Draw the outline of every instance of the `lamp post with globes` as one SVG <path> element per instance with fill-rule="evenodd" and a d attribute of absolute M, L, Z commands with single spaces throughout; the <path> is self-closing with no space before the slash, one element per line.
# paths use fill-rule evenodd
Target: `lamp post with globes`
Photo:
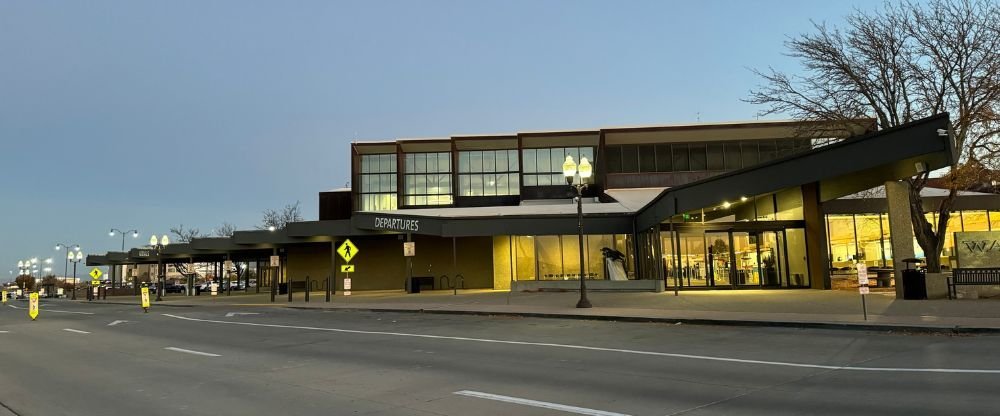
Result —
<path fill-rule="evenodd" d="M 73 256 L 72 254 L 74 250 L 80 253 L 81 247 L 77 244 L 72 245 L 63 243 L 55 244 L 55 250 L 58 251 L 64 248 L 67 250 L 67 259 L 64 263 L 64 273 L 63 277 L 66 278 L 68 275 L 68 263 L 72 260 Z M 75 291 L 75 284 L 74 289 Z"/>
<path fill-rule="evenodd" d="M 72 296 L 72 300 L 76 300 L 77 264 L 83 260 L 84 256 L 81 251 L 77 250 L 75 253 L 72 251 L 67 251 L 67 261 L 74 263 L 73 272 Z"/>
<path fill-rule="evenodd" d="M 592 175 L 593 171 L 591 165 L 586 157 L 581 157 L 579 166 L 575 163 L 572 156 L 567 155 L 563 167 L 563 172 L 568 184 L 576 190 L 576 196 L 578 219 L 579 250 L 580 260 L 580 272 L 579 276 L 580 284 L 580 298 L 576 306 L 578 308 L 591 308 L 592 306 L 587 297 L 586 284 L 584 252 L 583 229 L 582 196 L 582 192 L 587 186 L 587 181 Z M 579 183 L 574 184 L 574 179 L 577 175 L 580 178 Z"/>
<path fill-rule="evenodd" d="M 125 231 L 123 231 L 117 228 L 112 228 L 109 232 L 109 236 L 113 237 L 117 234 L 121 235 L 121 251 L 124 252 L 125 250 L 125 238 L 127 234 L 131 233 L 133 238 L 138 238 L 140 232 L 136 229 L 132 229 Z M 112 272 L 111 283 L 113 289 L 115 286 L 115 278 L 117 277 L 120 266 L 112 266 L 108 269 Z M 124 283 L 123 277 L 118 279 Z"/>
<path fill-rule="evenodd" d="M 162 301 L 162 297 L 164 290 L 166 276 L 162 259 L 162 251 L 169 243 L 169 239 L 167 235 L 163 235 L 159 240 L 155 234 L 151 236 L 149 243 L 156 252 L 158 264 L 157 275 L 158 273 L 157 294 L 156 301 Z"/>

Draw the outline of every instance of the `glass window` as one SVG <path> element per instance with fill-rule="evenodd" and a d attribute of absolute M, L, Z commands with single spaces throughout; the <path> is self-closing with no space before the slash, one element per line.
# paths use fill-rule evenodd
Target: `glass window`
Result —
<path fill-rule="evenodd" d="M 759 152 L 758 143 L 751 141 L 745 141 L 740 144 L 742 156 L 742 167 L 744 168 L 755 165 L 759 163 Z"/>
<path fill-rule="evenodd" d="M 852 261 L 857 254 L 856 246 L 854 222 L 853 215 L 828 215 L 827 218 L 830 249 L 831 271 L 836 272 L 843 271 L 845 272 L 850 270 L 852 266 Z"/>
<path fill-rule="evenodd" d="M 868 267 L 877 266 L 881 266 L 883 261 L 881 220 L 879 214 L 860 214 L 855 216 L 858 250 L 857 259 L 864 262 Z"/>
<path fill-rule="evenodd" d="M 771 160 L 775 158 L 775 142 L 771 140 L 762 140 L 758 143 L 760 158 L 760 162 L 766 162 Z"/>
<path fill-rule="evenodd" d="M 470 151 L 471 162 L 470 160 L 471 168 L 471 172 L 483 172 L 483 151 Z"/>
<path fill-rule="evenodd" d="M 988 211 L 988 214 L 990 230 L 1000 230 L 1000 211 Z"/>
<path fill-rule="evenodd" d="M 672 169 L 672 161 L 671 144 L 658 144 L 655 146 L 657 171 L 662 172 L 670 172 Z"/>
<path fill-rule="evenodd" d="M 796 148 L 796 139 L 780 139 L 776 141 L 777 151 L 777 157 L 789 155 L 795 152 Z"/>
<path fill-rule="evenodd" d="M 725 169 L 732 170 L 740 169 L 742 167 L 742 163 L 740 149 L 740 144 L 737 142 L 725 143 Z"/>
<path fill-rule="evenodd" d="M 623 173 L 622 160 L 622 154 L 620 146 L 606 146 L 605 157 L 608 173 Z"/>
<path fill-rule="evenodd" d="M 520 166 L 519 162 L 518 151 L 513 149 L 507 151 L 508 167 L 508 171 L 512 172 L 516 172 L 520 170 Z"/>
<path fill-rule="evenodd" d="M 673 158 L 673 162 L 672 166 L 674 171 L 686 171 L 690 170 L 689 164 L 688 153 L 688 146 L 685 144 L 674 144 L 672 147 Z"/>
<path fill-rule="evenodd" d="M 467 168 L 463 165 L 458 172 L 459 180 L 459 196 L 486 196 L 515 195 L 519 194 L 519 186 L 511 186 L 510 175 L 517 176 L 517 169 L 519 165 L 517 158 L 518 152 L 514 150 L 502 149 L 504 150 L 470 151 L 463 151 L 459 153 L 460 160 L 467 157 L 470 161 Z M 536 155 L 533 149 L 525 149 L 525 155 Z"/>
<path fill-rule="evenodd" d="M 764 196 L 758 196 L 754 198 L 755 204 L 755 213 L 757 221 L 771 221 L 775 220 L 774 197 L 773 195 L 768 195 Z"/>
<path fill-rule="evenodd" d="M 533 163 L 536 159 L 536 149 L 524 149 L 523 152 L 524 156 L 524 160 L 529 162 L 524 164 L 524 173 L 535 173 L 536 171 L 537 163 Z"/>
<path fill-rule="evenodd" d="M 622 171 L 626 173 L 634 173 L 639 172 L 638 153 L 638 147 L 635 145 L 624 145 L 621 147 L 622 151 Z"/>
<path fill-rule="evenodd" d="M 591 164 L 595 165 L 595 160 L 593 157 L 594 149 L 591 147 L 572 147 L 570 148 L 561 148 L 531 149 L 536 156 L 533 160 L 526 159 L 524 166 L 524 177 L 523 181 L 525 186 L 546 186 L 563 183 L 562 165 L 567 155 L 573 157 L 575 162 L 579 163 L 582 157 L 587 157 Z M 526 154 L 529 149 L 525 149 Z"/>
<path fill-rule="evenodd" d="M 723 145 L 721 143 L 715 144 L 711 143 L 707 145 L 707 170 L 725 170 Z"/>
<path fill-rule="evenodd" d="M 986 211 L 963 211 L 962 214 L 963 231 L 989 231 L 989 222 Z"/>
<path fill-rule="evenodd" d="M 536 280 L 535 246 L 534 241 L 534 237 L 530 236 L 516 236 L 514 240 L 515 242 L 515 253 L 516 271 L 515 275 L 517 280 Z"/>
<path fill-rule="evenodd" d="M 689 144 L 690 160 L 689 169 L 692 171 L 703 171 L 707 169 L 707 165 L 706 148 L 704 144 Z"/>
<path fill-rule="evenodd" d="M 452 192 L 450 174 L 450 160 L 451 154 L 447 152 L 439 152 L 435 153 L 407 153 L 404 162 L 405 166 L 403 198 L 405 206 L 442 205 L 452 204 Z"/>
<path fill-rule="evenodd" d="M 361 185 L 359 192 L 361 199 L 360 206 L 361 210 L 393 210 L 397 208 L 396 204 L 397 178 L 396 173 L 397 169 L 396 154 L 361 155 L 361 173 L 358 181 Z"/>
<path fill-rule="evenodd" d="M 654 145 L 643 145 L 638 148 L 639 156 L 639 172 L 653 172 L 657 171 L 656 166 L 655 148 Z"/>

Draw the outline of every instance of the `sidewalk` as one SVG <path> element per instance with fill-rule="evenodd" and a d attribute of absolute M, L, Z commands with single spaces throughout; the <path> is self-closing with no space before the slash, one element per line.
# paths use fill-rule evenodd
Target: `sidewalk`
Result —
<path fill-rule="evenodd" d="M 883 330 L 961 333 L 1000 333 L 1000 299 L 897 301 L 891 293 L 867 295 L 868 320 L 863 318 L 860 295 L 842 291 L 786 290 L 687 291 L 675 297 L 672 292 L 652 293 L 590 292 L 588 296 L 594 306 L 590 309 L 576 309 L 575 304 L 580 295 L 576 292 L 513 292 L 485 290 L 466 290 L 454 296 L 451 291 L 433 291 L 416 294 L 406 294 L 399 291 L 355 292 L 350 298 L 338 294 L 327 304 L 324 292 L 311 292 L 311 302 L 304 302 L 303 294 L 294 294 L 294 302 L 288 303 L 287 295 L 277 296 L 273 304 L 268 294 L 242 294 L 190 297 L 173 294 L 152 306 L 271 306 L 295 308 L 521 316 L 677 323 Z M 138 297 L 113 297 L 99 303 L 139 304 Z"/>

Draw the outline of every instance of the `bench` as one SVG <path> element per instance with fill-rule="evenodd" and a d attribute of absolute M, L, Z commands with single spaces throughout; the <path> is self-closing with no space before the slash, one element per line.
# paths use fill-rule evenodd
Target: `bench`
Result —
<path fill-rule="evenodd" d="M 947 280 L 949 300 L 957 298 L 957 286 L 962 285 L 1000 285 L 1000 269 L 996 268 L 955 268 L 951 277 Z"/>

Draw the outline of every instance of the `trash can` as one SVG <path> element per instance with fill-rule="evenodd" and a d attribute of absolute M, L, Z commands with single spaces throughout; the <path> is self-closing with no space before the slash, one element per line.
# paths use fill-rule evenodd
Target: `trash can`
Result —
<path fill-rule="evenodd" d="M 419 278 L 416 277 L 412 277 L 408 280 L 409 284 L 408 293 L 414 294 L 416 293 L 420 293 L 420 285 Z"/>
<path fill-rule="evenodd" d="M 201 292 L 201 286 L 195 286 L 194 288 L 194 292 L 195 296 L 200 296 Z"/>
<path fill-rule="evenodd" d="M 280 295 L 284 295 L 288 293 L 288 283 L 279 283 L 278 286 L 278 294 Z"/>
<path fill-rule="evenodd" d="M 916 259 L 904 259 L 903 261 L 907 264 L 907 268 L 902 271 L 903 286 L 903 300 L 922 300 L 927 299 L 926 278 L 924 271 L 910 267 L 920 261 Z"/>

